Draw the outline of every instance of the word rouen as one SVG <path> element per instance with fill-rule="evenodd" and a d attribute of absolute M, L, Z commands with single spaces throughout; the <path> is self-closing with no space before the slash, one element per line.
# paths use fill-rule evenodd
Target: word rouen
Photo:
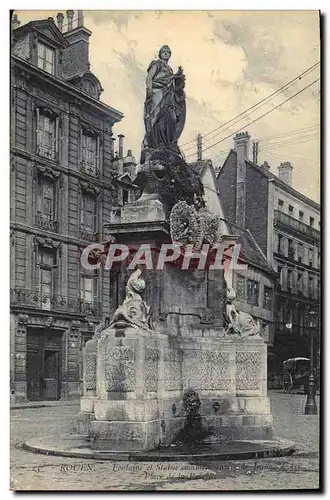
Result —
<path fill-rule="evenodd" d="M 204 244 L 200 250 L 196 250 L 193 246 L 189 244 L 185 246 L 178 244 L 164 244 L 157 248 L 152 247 L 150 244 L 144 244 L 137 246 L 128 246 L 121 244 L 108 244 L 94 243 L 86 247 L 83 251 L 81 257 L 81 265 L 88 270 L 94 270 L 99 269 L 102 264 L 105 270 L 110 270 L 124 262 L 126 262 L 128 270 L 133 270 L 138 266 L 142 266 L 147 269 L 158 270 L 162 270 L 166 266 L 171 265 L 185 270 L 193 268 L 197 269 L 224 270 L 232 269 L 247 270 L 247 265 L 242 263 L 241 245 L 227 240 L 226 244 L 218 244 L 216 245 Z"/>

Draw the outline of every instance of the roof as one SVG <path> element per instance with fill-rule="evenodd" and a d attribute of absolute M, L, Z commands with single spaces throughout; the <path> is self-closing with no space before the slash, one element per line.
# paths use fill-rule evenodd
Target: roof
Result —
<path fill-rule="evenodd" d="M 29 71 L 33 75 L 61 90 L 64 90 L 75 97 L 83 100 L 91 104 L 100 111 L 108 115 L 111 114 L 116 123 L 121 120 L 124 116 L 121 112 L 99 100 L 82 91 L 67 81 L 60 79 L 49 73 L 42 71 L 36 66 L 16 55 L 12 54 L 11 55 L 12 62 L 21 67 Z"/>
<path fill-rule="evenodd" d="M 230 233 L 239 237 L 237 243 L 241 245 L 240 258 L 248 264 L 261 269 L 265 271 L 270 274 L 278 276 L 274 270 L 259 246 L 251 233 L 248 229 L 244 229 L 226 220 L 227 225 Z"/>
<path fill-rule="evenodd" d="M 41 20 L 31 21 L 19 27 L 14 30 L 14 36 L 19 37 L 25 33 L 34 30 L 38 31 L 51 40 L 57 44 L 63 47 L 67 47 L 70 45 L 59 29 L 52 18 L 48 19 Z"/>
<path fill-rule="evenodd" d="M 269 179 L 271 179 L 282 189 L 286 191 L 290 194 L 298 198 L 302 201 L 310 205 L 317 210 L 320 210 L 320 204 L 309 198 L 287 184 L 274 174 L 267 169 L 257 164 L 246 158 L 245 159 L 246 163 L 250 166 L 254 168 L 260 173 Z M 237 152 L 231 149 L 228 154 L 218 174 L 217 179 L 220 176 L 222 168 L 226 165 L 227 161 L 231 155 L 237 156 Z"/>
<path fill-rule="evenodd" d="M 87 69 L 87 70 L 79 72 L 64 78 L 68 82 L 77 78 L 89 77 L 91 79 L 97 82 L 100 86 L 102 89 L 102 86 L 99 80 L 94 73 Z"/>

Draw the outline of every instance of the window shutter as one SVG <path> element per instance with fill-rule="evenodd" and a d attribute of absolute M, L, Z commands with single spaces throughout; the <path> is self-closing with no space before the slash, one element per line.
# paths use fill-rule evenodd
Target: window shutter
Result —
<path fill-rule="evenodd" d="M 94 161 L 95 169 L 95 173 L 97 176 L 99 169 L 99 154 L 100 144 L 100 140 L 99 136 L 96 136 L 95 141 L 96 142 L 95 147 L 95 157 Z"/>
<path fill-rule="evenodd" d="M 82 148 L 83 150 L 83 131 L 81 127 L 80 128 L 80 143 L 78 149 L 78 164 L 80 165 L 82 161 L 83 157 Z"/>
<path fill-rule="evenodd" d="M 81 226 L 84 226 L 84 222 L 85 216 L 84 211 L 85 213 L 85 201 L 84 196 L 85 195 L 81 194 L 81 199 L 80 216 L 80 222 Z"/>
<path fill-rule="evenodd" d="M 37 152 L 39 151 L 40 143 L 40 117 L 39 108 L 36 108 L 36 148 Z"/>
<path fill-rule="evenodd" d="M 93 302 L 95 306 L 98 300 L 98 283 L 96 275 L 93 279 Z"/>
<path fill-rule="evenodd" d="M 59 135 L 59 117 L 57 116 L 55 120 L 55 128 L 54 139 L 54 143 L 53 148 L 54 146 L 54 151 L 56 159 L 58 158 L 59 148 L 59 139 L 58 141 Z"/>
<path fill-rule="evenodd" d="M 98 232 L 98 212 L 96 198 L 94 198 L 94 203 L 93 201 L 94 207 L 93 230 L 94 232 Z"/>
<path fill-rule="evenodd" d="M 40 178 L 38 178 L 37 189 L 37 200 L 36 198 L 37 204 L 37 213 L 42 213 L 42 184 Z"/>

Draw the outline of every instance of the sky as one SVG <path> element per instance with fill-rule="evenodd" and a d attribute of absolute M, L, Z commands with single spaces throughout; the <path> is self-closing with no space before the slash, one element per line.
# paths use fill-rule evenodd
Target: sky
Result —
<path fill-rule="evenodd" d="M 122 121 L 114 127 L 114 134 L 124 133 L 125 151 L 132 148 L 135 158 L 139 160 L 141 143 L 144 135 L 143 112 L 147 67 L 157 56 L 159 48 L 167 43 L 173 52 L 169 63 L 175 71 L 181 65 L 186 76 L 186 89 L 187 115 L 186 124 L 179 142 L 188 162 L 196 160 L 196 135 L 201 132 L 203 139 L 203 158 L 212 160 L 215 167 L 221 166 L 233 144 L 233 137 L 238 130 L 248 130 L 252 140 L 259 140 L 258 164 L 266 160 L 271 166 L 271 171 L 277 175 L 277 167 L 281 162 L 290 161 L 293 166 L 293 187 L 319 203 L 320 175 L 320 145 L 319 141 L 320 105 L 320 82 L 316 81 L 320 76 L 319 65 L 312 69 L 299 80 L 273 97 L 269 102 L 240 117 L 236 123 L 224 124 L 271 94 L 320 61 L 320 40 L 318 11 L 146 11 L 84 10 L 84 25 L 93 32 L 90 38 L 90 57 L 91 69 L 101 82 L 104 89 L 100 100 L 124 113 Z M 30 11 L 16 11 L 22 24 L 35 19 L 56 18 L 57 11 Z M 258 118 L 269 111 L 266 117 Z M 273 109 L 287 99 L 283 105 Z"/>

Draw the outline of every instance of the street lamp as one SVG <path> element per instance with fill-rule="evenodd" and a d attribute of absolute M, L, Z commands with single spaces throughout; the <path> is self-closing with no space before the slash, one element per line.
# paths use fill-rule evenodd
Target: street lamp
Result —
<path fill-rule="evenodd" d="M 310 372 L 308 382 L 308 386 L 307 399 L 304 413 L 307 415 L 317 415 L 317 406 L 315 398 L 315 387 L 314 364 L 314 333 L 317 328 L 318 324 L 318 313 L 314 311 L 310 311 L 308 314 L 310 330 Z"/>

